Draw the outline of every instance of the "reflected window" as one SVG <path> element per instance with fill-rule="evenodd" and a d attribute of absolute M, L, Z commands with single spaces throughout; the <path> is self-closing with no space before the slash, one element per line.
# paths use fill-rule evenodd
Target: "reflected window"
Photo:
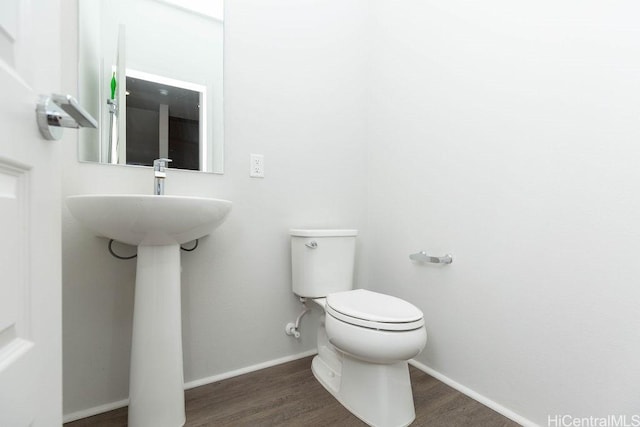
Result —
<path fill-rule="evenodd" d="M 172 159 L 171 168 L 199 170 L 202 154 L 200 149 L 201 119 L 200 103 L 203 96 L 202 92 L 162 82 L 152 81 L 136 76 L 132 76 L 127 71 L 126 84 L 127 93 L 126 102 L 127 127 L 126 132 L 126 164 L 152 166 L 153 159 L 165 157 Z"/>

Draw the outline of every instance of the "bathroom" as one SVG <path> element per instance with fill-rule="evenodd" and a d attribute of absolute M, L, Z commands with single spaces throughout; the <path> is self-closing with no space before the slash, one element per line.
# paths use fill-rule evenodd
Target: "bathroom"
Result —
<path fill-rule="evenodd" d="M 285 335 L 283 327 L 300 313 L 300 303 L 291 290 L 290 228 L 358 228 L 355 285 L 408 300 L 423 311 L 429 340 L 415 361 L 432 375 L 522 425 L 549 425 L 554 416 L 589 417 L 626 416 L 630 423 L 640 412 L 640 313 L 639 309 L 640 198 L 634 196 L 640 177 L 640 72 L 640 6 L 629 0 L 614 2 L 545 1 L 527 3 L 503 1 L 281 0 L 235 0 L 224 4 L 224 174 L 167 171 L 166 193 L 229 199 L 234 206 L 225 222 L 191 252 L 182 254 L 182 320 L 185 384 L 203 384 L 313 354 L 320 313 L 316 310 L 302 319 L 300 339 Z M 79 193 L 152 193 L 151 169 L 78 162 L 78 132 L 67 128 L 53 156 L 60 174 L 61 264 L 61 303 L 62 399 L 59 417 L 40 425 L 55 425 L 77 414 L 92 414 L 127 404 L 136 261 L 119 261 L 108 254 L 105 241 L 84 230 L 66 209 L 63 198 Z M 61 36 L 59 84 L 47 90 L 78 95 L 78 0 L 51 3 L 53 27 Z M 455 256 L 449 267 L 411 263 L 407 255 L 421 250 Z M 264 155 L 265 178 L 249 178 L 249 155 Z"/>

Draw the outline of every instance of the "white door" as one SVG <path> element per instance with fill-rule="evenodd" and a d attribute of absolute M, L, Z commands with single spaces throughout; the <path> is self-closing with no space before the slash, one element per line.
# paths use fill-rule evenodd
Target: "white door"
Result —
<path fill-rule="evenodd" d="M 39 94 L 50 94 L 60 90 L 60 0 L 0 0 L 0 427 L 57 426 L 62 424 L 61 349 L 61 315 L 60 158 L 59 141 L 46 141 L 40 135 L 36 125 L 35 108 Z"/>

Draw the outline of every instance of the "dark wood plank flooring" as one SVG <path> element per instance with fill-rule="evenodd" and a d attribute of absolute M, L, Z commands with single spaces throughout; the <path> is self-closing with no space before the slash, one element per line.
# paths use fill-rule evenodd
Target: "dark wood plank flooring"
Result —
<path fill-rule="evenodd" d="M 311 361 L 309 357 L 196 388 L 186 391 L 187 427 L 214 426 L 276 426 L 280 427 L 325 426 L 366 427 L 366 425 L 341 406 L 315 379 L 310 369 Z M 461 426 L 499 427 L 519 425 L 417 369 L 410 367 L 410 371 L 416 410 L 416 419 L 412 426 L 456 427 Z M 118 427 L 127 425 L 127 407 L 65 424 L 66 427 Z"/>

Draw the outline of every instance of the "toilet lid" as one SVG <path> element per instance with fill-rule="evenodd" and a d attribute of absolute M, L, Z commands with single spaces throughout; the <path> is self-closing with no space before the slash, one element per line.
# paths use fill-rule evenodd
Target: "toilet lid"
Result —
<path fill-rule="evenodd" d="M 424 326 L 423 312 L 415 306 L 399 298 L 362 289 L 330 294 L 326 297 L 327 312 L 338 319 L 354 325 L 383 330 L 394 331 L 405 331 L 419 328 Z"/>

